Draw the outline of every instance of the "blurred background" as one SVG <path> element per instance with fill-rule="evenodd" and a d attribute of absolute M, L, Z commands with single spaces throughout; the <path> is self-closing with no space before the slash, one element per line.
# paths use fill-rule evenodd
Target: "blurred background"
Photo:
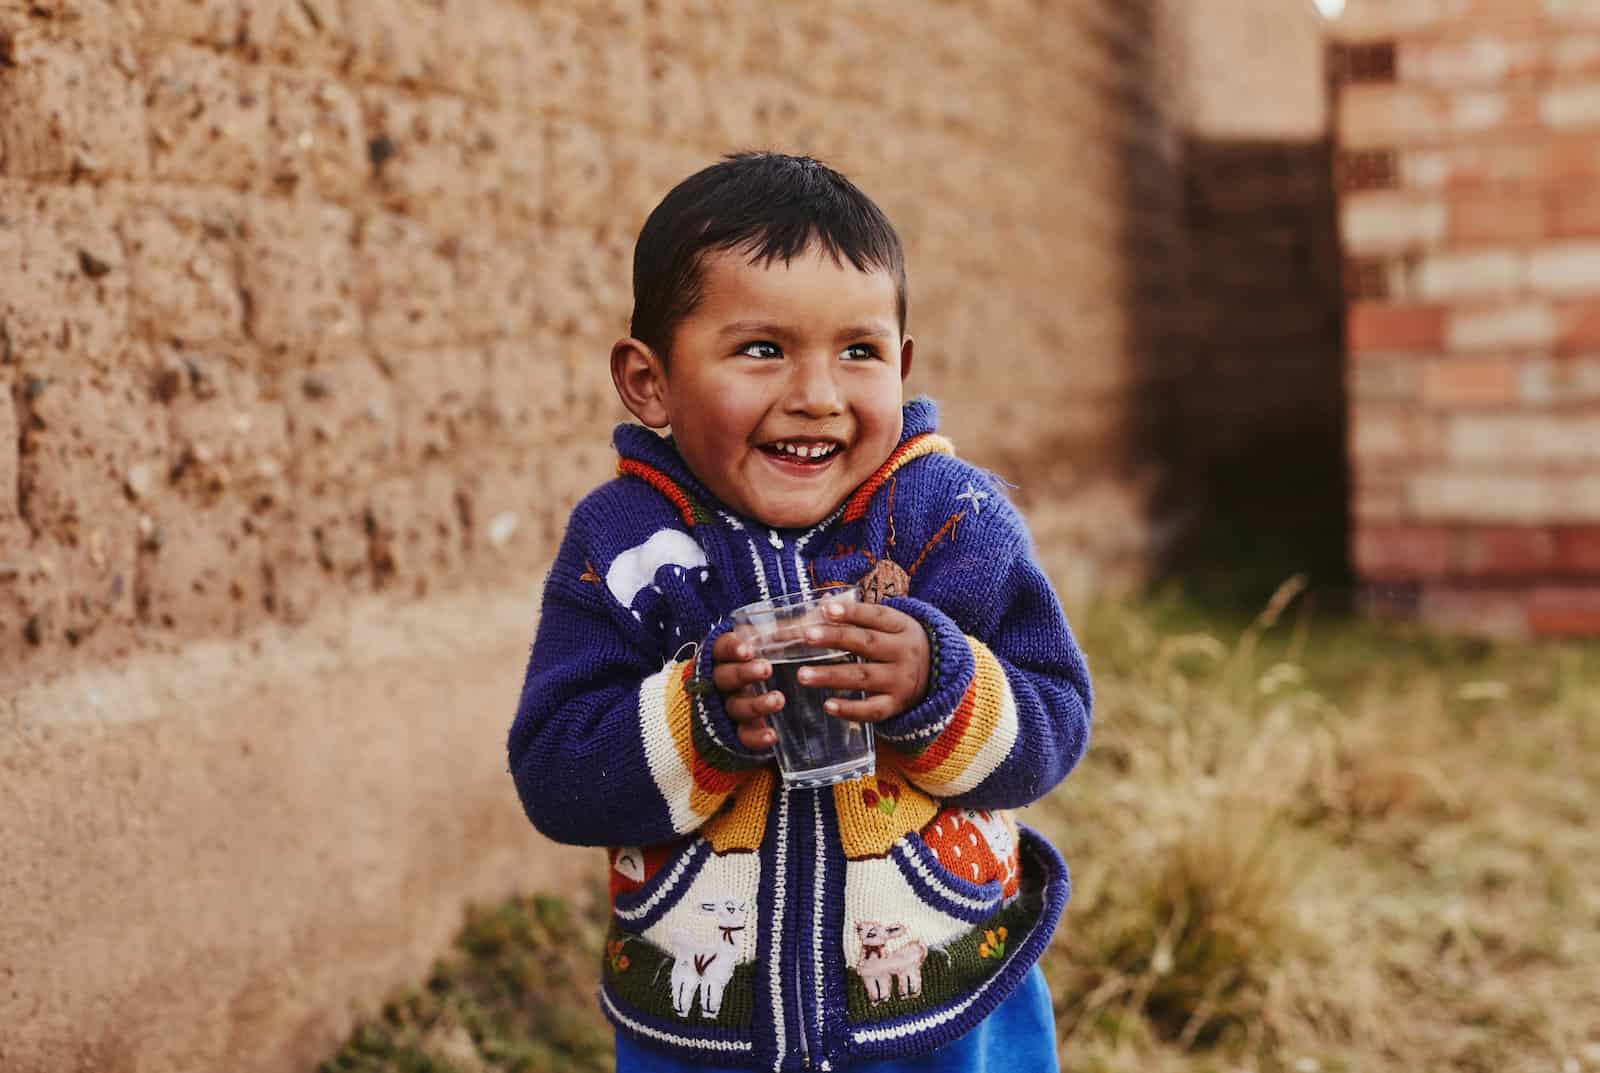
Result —
<path fill-rule="evenodd" d="M 726 0 L 0 0 L 0 916 L 0 1069 L 24 1071 L 605 1069 L 608 1040 L 589 999 L 602 937 L 601 861 L 539 840 L 516 804 L 503 753 L 548 560 L 572 503 L 612 472 L 616 404 L 604 355 L 627 325 L 632 242 L 647 210 L 680 178 L 739 147 L 811 153 L 844 170 L 885 208 L 907 242 L 916 390 L 935 396 L 961 453 L 1010 480 L 1093 664 L 1100 699 L 1090 760 L 1030 817 L 1068 850 L 1077 892 L 1050 960 L 1065 1069 L 1600 1071 L 1600 841 L 1586 823 L 1596 803 L 1600 609 L 1600 1 L 1538 0 L 982 0 L 784 5 Z"/>

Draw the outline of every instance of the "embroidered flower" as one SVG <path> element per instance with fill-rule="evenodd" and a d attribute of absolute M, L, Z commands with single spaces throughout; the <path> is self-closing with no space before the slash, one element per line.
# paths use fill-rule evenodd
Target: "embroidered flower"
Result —
<path fill-rule="evenodd" d="M 612 971 L 619 973 L 624 972 L 629 968 L 630 959 L 621 953 L 626 940 L 612 940 L 607 943 L 607 959 Z"/>
<path fill-rule="evenodd" d="M 887 816 L 891 816 L 896 811 L 902 788 L 894 782 L 880 779 L 876 790 L 863 787 L 862 794 L 863 803 L 870 809 L 875 809 Z"/>
<path fill-rule="evenodd" d="M 985 931 L 986 941 L 980 943 L 979 952 L 981 958 L 993 958 L 997 960 L 1004 957 L 1008 935 L 1007 929 L 1003 926 L 996 929 L 989 929 Z"/>

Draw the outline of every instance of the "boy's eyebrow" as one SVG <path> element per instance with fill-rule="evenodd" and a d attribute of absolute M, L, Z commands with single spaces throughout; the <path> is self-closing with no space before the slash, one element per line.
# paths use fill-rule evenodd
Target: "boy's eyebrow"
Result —
<path fill-rule="evenodd" d="M 728 323 L 719 329 L 718 337 L 757 335 L 767 335 L 775 337 L 791 336 L 797 333 L 792 329 L 776 322 L 763 320 L 742 320 Z M 884 323 L 866 323 L 846 327 L 837 333 L 836 339 L 841 342 L 849 339 L 891 337 L 895 334 L 890 326 Z"/>
<path fill-rule="evenodd" d="M 853 339 L 870 338 L 892 338 L 895 333 L 889 325 L 881 323 L 868 323 L 849 327 L 840 331 L 836 337 L 837 341 L 842 342 Z"/>
<path fill-rule="evenodd" d="M 762 334 L 776 336 L 789 334 L 789 329 L 775 322 L 758 320 L 742 320 L 728 323 L 720 328 L 718 337 L 727 337 Z"/>

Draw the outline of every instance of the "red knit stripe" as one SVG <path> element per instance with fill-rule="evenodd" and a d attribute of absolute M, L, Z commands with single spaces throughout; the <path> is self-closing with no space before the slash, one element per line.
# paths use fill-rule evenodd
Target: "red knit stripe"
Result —
<path fill-rule="evenodd" d="M 872 498 L 883 484 L 905 463 L 922 454 L 949 450 L 948 441 L 934 433 L 924 433 L 908 440 L 897 448 L 872 476 L 868 478 L 850 499 L 843 514 L 844 522 L 853 522 L 864 515 Z"/>
<path fill-rule="evenodd" d="M 689 498 L 671 478 L 658 469 L 633 459 L 623 459 L 619 461 L 618 472 L 624 475 L 633 476 L 645 481 L 664 495 L 677 507 L 686 524 L 692 527 L 696 523 L 692 504 Z"/>
<path fill-rule="evenodd" d="M 712 795 L 729 793 L 742 781 L 740 773 L 724 771 L 713 766 L 696 754 L 693 767 L 692 776 L 694 783 L 699 790 Z"/>
<path fill-rule="evenodd" d="M 909 773 L 924 774 L 937 768 L 961 742 L 973 717 L 978 681 L 976 674 L 946 728 L 938 734 L 926 750 L 905 762 L 904 766 Z"/>

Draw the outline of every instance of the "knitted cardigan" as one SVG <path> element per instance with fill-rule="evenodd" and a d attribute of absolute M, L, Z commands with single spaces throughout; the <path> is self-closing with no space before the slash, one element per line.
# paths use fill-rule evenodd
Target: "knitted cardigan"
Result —
<path fill-rule="evenodd" d="M 931 1051 L 973 1027 L 1016 987 L 1047 945 L 1070 890 L 1066 867 L 1053 847 L 1005 811 L 1038 799 L 1076 764 L 1088 743 L 1091 695 L 1087 668 L 1018 514 L 992 477 L 954 457 L 929 399 L 906 403 L 902 441 L 881 468 L 823 522 L 806 530 L 771 530 L 720 505 L 689 471 L 670 441 L 631 424 L 616 429 L 620 476 L 588 495 L 575 509 L 551 573 L 509 744 L 510 770 L 530 821 L 556 842 L 609 847 L 611 918 L 599 999 L 621 1032 L 707 1063 L 782 1070 L 829 1069 L 842 1062 Z M 922 703 L 876 725 L 877 774 L 820 789 L 788 789 L 770 757 L 743 748 L 711 682 L 711 650 L 733 607 L 776 594 L 852 585 L 918 619 L 930 635 L 931 683 Z"/>

